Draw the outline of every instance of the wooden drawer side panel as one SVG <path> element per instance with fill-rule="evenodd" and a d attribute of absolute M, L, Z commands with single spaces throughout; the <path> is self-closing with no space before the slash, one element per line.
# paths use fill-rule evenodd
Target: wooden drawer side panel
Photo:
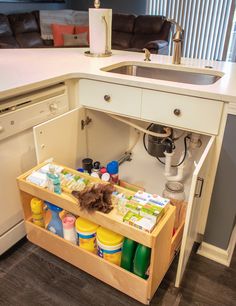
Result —
<path fill-rule="evenodd" d="M 150 267 L 150 274 L 149 279 L 150 277 L 149 288 L 149 295 L 150 299 L 152 298 L 163 278 L 169 267 L 170 263 L 171 238 L 172 236 L 174 223 L 175 211 L 175 207 L 171 206 L 170 207 L 167 212 L 162 219 L 166 218 L 165 222 L 165 226 L 159 229 L 159 233 L 156 237 L 152 250 L 151 260 Z M 160 220 L 163 221 L 165 220 Z"/>
<path fill-rule="evenodd" d="M 184 226 L 185 222 L 185 220 L 183 220 L 179 227 L 175 233 L 175 234 L 172 238 L 171 243 L 170 260 L 171 263 L 173 259 L 176 254 L 180 248 L 182 239 Z"/>
<path fill-rule="evenodd" d="M 147 296 L 148 281 L 145 280 L 101 258 L 94 254 L 88 252 L 53 234 L 46 230 L 34 225 L 30 221 L 26 221 L 26 226 L 27 236 L 30 241 L 66 261 L 97 278 L 141 302 L 147 305 L 148 301 Z"/>

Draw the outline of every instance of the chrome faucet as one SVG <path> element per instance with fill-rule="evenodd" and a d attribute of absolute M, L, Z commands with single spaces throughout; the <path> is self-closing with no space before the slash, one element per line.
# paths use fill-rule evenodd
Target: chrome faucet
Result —
<path fill-rule="evenodd" d="M 166 19 L 174 25 L 176 26 L 176 31 L 173 35 L 173 38 L 172 38 L 174 45 L 173 56 L 172 60 L 172 64 L 181 64 L 182 48 L 183 33 L 183 29 L 181 27 L 177 22 L 172 19 Z"/>
<path fill-rule="evenodd" d="M 144 61 L 151 61 L 150 57 L 151 55 L 150 51 L 146 48 L 143 48 L 143 49 L 145 56 Z"/>

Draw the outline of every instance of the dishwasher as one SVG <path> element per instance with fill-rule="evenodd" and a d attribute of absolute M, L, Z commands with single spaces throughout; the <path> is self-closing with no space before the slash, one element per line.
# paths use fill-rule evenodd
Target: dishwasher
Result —
<path fill-rule="evenodd" d="M 0 255 L 22 238 L 25 234 L 23 219 L 23 214 L 20 203 L 20 198 L 16 182 L 16 177 L 22 173 L 32 168 L 37 164 L 33 133 L 33 126 L 44 122 L 68 111 L 69 109 L 68 95 L 66 86 L 63 82 L 43 89 L 33 91 L 29 93 L 0 101 L 0 167 L 1 171 L 0 180 Z"/>

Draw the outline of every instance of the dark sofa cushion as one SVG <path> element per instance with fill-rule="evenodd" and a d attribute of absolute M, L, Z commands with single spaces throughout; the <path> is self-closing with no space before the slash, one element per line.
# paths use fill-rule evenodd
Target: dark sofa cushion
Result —
<path fill-rule="evenodd" d="M 0 37 L 5 36 L 11 36 L 12 34 L 11 28 L 8 20 L 7 16 L 3 14 L 0 14 Z"/>
<path fill-rule="evenodd" d="M 113 14 L 112 19 L 112 30 L 115 31 L 128 33 L 132 33 L 134 28 L 134 22 L 136 17 L 134 15 L 122 14 Z"/>
<path fill-rule="evenodd" d="M 168 42 L 169 38 L 169 34 L 171 25 L 170 23 L 166 21 L 165 17 L 161 16 L 141 15 L 136 18 L 134 28 L 134 34 L 131 41 L 131 44 L 133 48 L 142 49 L 148 42 L 152 41 L 161 40 L 165 40 Z"/>
<path fill-rule="evenodd" d="M 19 48 L 19 45 L 16 40 L 13 36 L 0 36 L 0 48 Z"/>
<path fill-rule="evenodd" d="M 134 15 L 122 14 L 113 14 L 112 19 L 112 48 L 117 49 L 126 49 L 130 47 L 130 42 L 133 35 L 134 23 L 136 17 Z"/>
<path fill-rule="evenodd" d="M 6 15 L 2 14 L 0 14 L 0 48 L 18 48 L 19 46 L 16 40 L 13 36 L 13 35 L 8 19 Z"/>
<path fill-rule="evenodd" d="M 136 18 L 135 23 L 134 29 L 134 33 L 145 34 L 151 34 L 149 33 L 158 34 L 162 29 L 162 27 L 165 20 L 163 16 L 145 15 L 141 15 Z"/>
<path fill-rule="evenodd" d="M 15 35 L 22 33 L 39 32 L 40 32 L 36 19 L 34 14 L 30 13 L 23 13 L 21 14 L 12 14 L 8 16 L 11 27 Z"/>
<path fill-rule="evenodd" d="M 16 35 L 16 39 L 18 43 L 21 48 L 31 48 L 44 47 L 44 43 L 39 33 L 35 32 L 30 32 L 32 33 L 21 33 Z"/>

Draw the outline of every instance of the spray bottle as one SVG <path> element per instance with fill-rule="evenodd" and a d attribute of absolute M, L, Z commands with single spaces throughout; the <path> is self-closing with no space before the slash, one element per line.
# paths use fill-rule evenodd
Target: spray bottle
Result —
<path fill-rule="evenodd" d="M 59 215 L 59 214 L 62 210 L 63 209 L 49 202 L 45 201 L 45 203 L 50 211 L 51 213 L 51 219 L 48 225 L 47 226 L 47 230 L 48 230 L 57 235 L 63 237 L 63 228 L 62 221 Z"/>

